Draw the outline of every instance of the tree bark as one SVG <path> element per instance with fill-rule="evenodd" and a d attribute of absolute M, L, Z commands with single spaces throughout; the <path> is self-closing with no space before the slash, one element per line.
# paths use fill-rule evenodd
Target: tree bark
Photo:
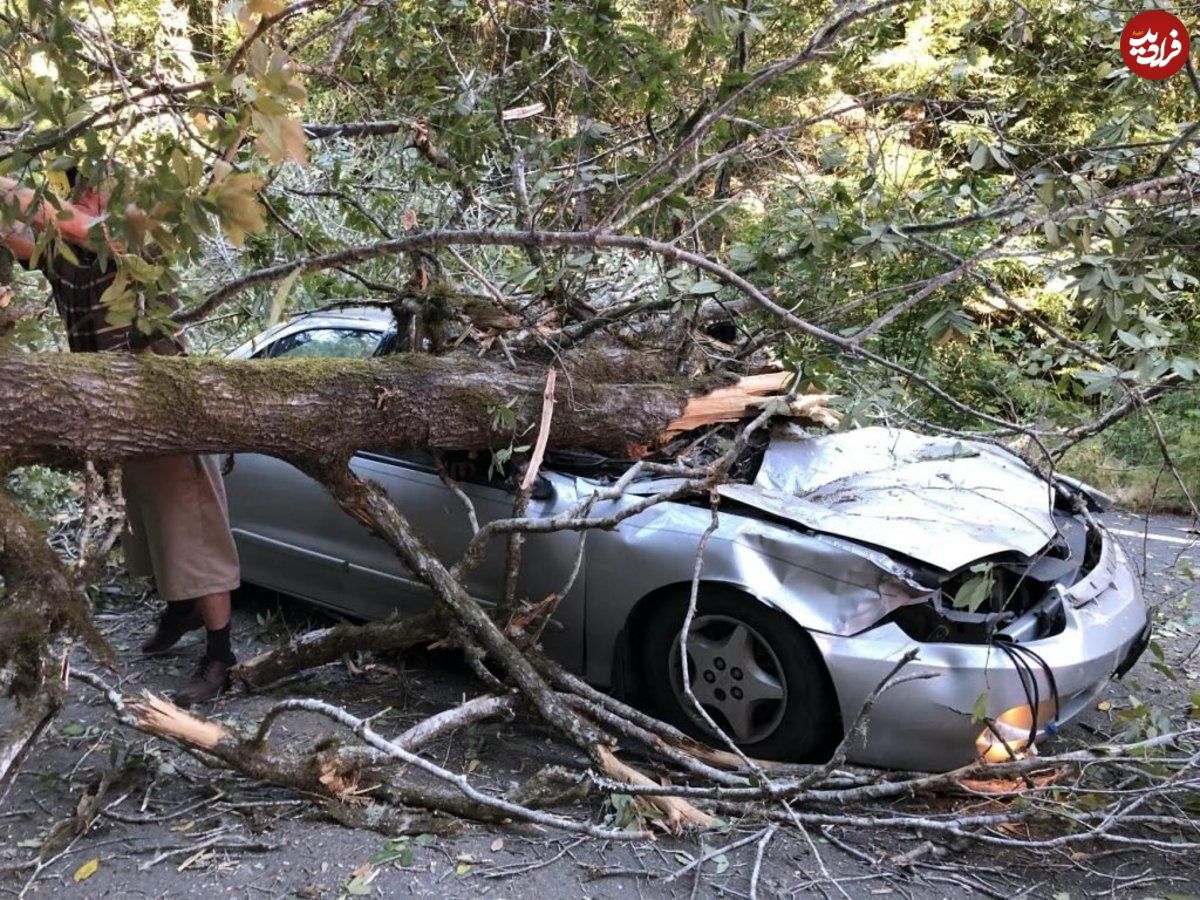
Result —
<path fill-rule="evenodd" d="M 300 635 L 283 644 L 238 664 L 231 673 L 232 679 L 250 689 L 259 689 L 301 671 L 325 665 L 350 653 L 387 651 L 393 652 L 433 641 L 445 636 L 447 629 L 435 613 L 424 613 L 395 621 L 379 622 L 362 625 L 345 623 Z"/>
<path fill-rule="evenodd" d="M 507 445 L 509 438 L 523 434 L 539 414 L 546 366 L 525 363 L 516 370 L 463 354 L 438 357 L 412 353 L 371 361 L 319 360 L 234 361 L 111 354 L 0 354 L 0 469 L 33 462 L 77 463 L 85 459 L 119 460 L 176 453 L 259 452 L 291 460 L 337 461 L 360 450 L 393 451 L 409 448 L 476 449 Z M 688 425 L 706 424 L 688 411 L 690 403 L 721 387 L 719 417 L 707 421 L 727 421 L 753 409 L 761 395 L 782 390 L 781 373 L 766 387 L 756 378 L 730 405 L 729 383 L 667 375 L 644 354 L 594 352 L 562 357 L 549 447 L 582 447 L 623 456 L 643 455 L 679 430 L 672 427 L 686 412 Z M 516 426 L 494 428 L 495 409 L 512 406 Z"/>
<path fill-rule="evenodd" d="M 36 527 L 0 485 L 0 669 L 10 669 L 12 678 L 6 690 L 18 703 L 16 719 L 0 738 L 0 805 L 16 773 L 45 728 L 61 707 L 64 686 L 60 664 L 51 654 L 51 641 L 60 630 L 66 629 L 82 640 L 102 663 L 111 664 L 112 651 L 90 620 L 84 594 Z"/>
<path fill-rule="evenodd" d="M 85 643 L 102 663 L 111 664 L 113 657 L 111 649 L 91 621 L 84 595 L 59 558 L 46 542 L 41 532 L 4 490 L 0 487 L 0 584 L 4 585 L 3 602 L 0 606 L 0 667 L 13 666 L 13 681 L 8 690 L 14 695 L 29 697 L 45 687 L 48 679 L 57 677 L 49 671 L 49 644 L 55 634 L 64 627 Z"/>

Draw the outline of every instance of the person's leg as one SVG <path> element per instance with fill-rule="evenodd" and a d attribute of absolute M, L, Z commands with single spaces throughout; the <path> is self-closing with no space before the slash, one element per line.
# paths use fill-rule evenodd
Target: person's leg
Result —
<path fill-rule="evenodd" d="M 221 660 L 230 665 L 237 661 L 232 649 L 230 635 L 231 597 L 229 592 L 207 594 L 196 601 L 207 633 L 206 644 L 206 653 L 208 657 Z"/>
<path fill-rule="evenodd" d="M 231 600 L 229 592 L 219 592 L 197 597 L 196 605 L 206 630 L 206 646 L 205 653 L 196 670 L 186 684 L 175 693 L 173 699 L 177 705 L 186 708 L 198 703 L 214 699 L 222 693 L 227 685 L 229 669 L 237 662 L 231 646 Z"/>
<path fill-rule="evenodd" d="M 147 656 L 154 656 L 168 653 L 188 632 L 201 628 L 204 624 L 201 608 L 196 600 L 182 600 L 167 603 L 157 622 L 155 630 L 152 634 L 141 646 L 142 653 Z"/>
<path fill-rule="evenodd" d="M 171 599 L 162 594 L 162 586 L 157 582 L 155 560 L 161 555 L 157 546 L 157 535 L 151 533 L 150 528 L 156 521 L 154 498 L 147 491 L 163 479 L 157 475 L 162 465 L 152 461 L 131 461 L 123 467 L 122 477 L 126 511 L 126 521 L 121 540 L 127 570 L 132 576 L 151 580 L 165 600 Z M 150 637 L 141 646 L 142 653 L 149 656 L 160 655 L 170 650 L 190 631 L 201 628 L 204 624 L 195 598 L 187 598 L 167 602 Z"/>
<path fill-rule="evenodd" d="M 174 696 L 175 702 L 184 707 L 217 697 L 225 688 L 230 667 L 236 662 L 230 638 L 230 592 L 239 585 L 239 563 L 228 521 L 223 482 L 214 460 L 204 457 L 172 457 L 148 461 L 154 469 L 144 507 L 155 578 L 161 595 L 169 602 L 168 610 L 177 603 L 191 604 L 196 618 L 206 627 L 206 651 L 195 673 Z"/>

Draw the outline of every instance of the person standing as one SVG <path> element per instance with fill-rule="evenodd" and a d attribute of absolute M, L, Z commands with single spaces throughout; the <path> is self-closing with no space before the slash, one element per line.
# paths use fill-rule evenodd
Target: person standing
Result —
<path fill-rule="evenodd" d="M 169 651 L 191 630 L 206 628 L 205 652 L 195 671 L 174 695 L 175 702 L 185 708 L 216 697 L 227 687 L 229 670 L 235 663 L 230 630 L 231 592 L 240 585 L 240 566 L 229 523 L 223 482 L 216 461 L 208 456 L 182 455 L 126 461 L 122 468 L 127 517 L 122 543 L 130 574 L 151 577 L 166 606 L 153 633 L 142 646 L 143 653 L 154 656 Z M 149 352 L 177 356 L 186 352 L 178 334 L 145 343 L 131 324 L 111 324 L 103 295 L 116 276 L 116 262 L 102 259 L 86 246 L 89 231 L 106 213 L 107 198 L 98 190 L 67 173 L 72 196 L 54 208 L 11 179 L 0 176 L 0 202 L 16 206 L 21 221 L 2 230 L 0 236 L 12 255 L 28 267 L 36 255 L 37 232 L 53 230 L 57 239 L 69 243 L 69 251 L 56 250 L 56 241 L 47 241 L 36 263 L 47 279 L 66 330 L 71 352 Z"/>

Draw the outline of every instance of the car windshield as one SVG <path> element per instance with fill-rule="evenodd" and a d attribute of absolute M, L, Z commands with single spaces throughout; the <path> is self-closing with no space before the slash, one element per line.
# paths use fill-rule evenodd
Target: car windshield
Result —
<path fill-rule="evenodd" d="M 307 357 L 360 359 L 374 356 L 383 336 L 377 331 L 346 328 L 322 327 L 295 332 L 280 339 L 257 355 L 261 358 L 303 358 Z"/>

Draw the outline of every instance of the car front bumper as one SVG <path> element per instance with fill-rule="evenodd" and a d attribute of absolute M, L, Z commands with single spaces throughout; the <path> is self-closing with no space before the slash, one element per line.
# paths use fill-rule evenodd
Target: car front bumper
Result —
<path fill-rule="evenodd" d="M 945 771 L 973 762 L 981 752 L 976 743 L 988 726 L 974 717 L 980 707 L 991 720 L 1018 722 L 1022 711 L 1026 739 L 1031 721 L 1028 696 L 1013 660 L 994 645 L 916 642 L 892 622 L 854 636 L 812 635 L 823 653 L 836 688 L 844 723 L 848 729 L 867 699 L 909 649 L 916 647 L 920 654 L 899 673 L 906 680 L 880 695 L 869 718 L 865 736 L 854 735 L 847 758 L 855 763 L 901 769 Z M 1020 634 L 1031 625 L 1026 616 L 1005 629 L 1023 646 L 1035 652 L 1046 665 L 1032 664 L 1041 701 L 1037 716 L 1039 738 L 1081 712 L 1104 688 L 1113 676 L 1129 669 L 1148 641 L 1148 615 L 1134 571 L 1115 539 L 1101 528 L 1101 551 L 1096 566 L 1076 584 L 1061 590 L 1066 623 L 1061 632 L 1046 638 L 1022 640 Z M 1052 671 L 1059 700 L 1056 717 L 1045 667 Z"/>

